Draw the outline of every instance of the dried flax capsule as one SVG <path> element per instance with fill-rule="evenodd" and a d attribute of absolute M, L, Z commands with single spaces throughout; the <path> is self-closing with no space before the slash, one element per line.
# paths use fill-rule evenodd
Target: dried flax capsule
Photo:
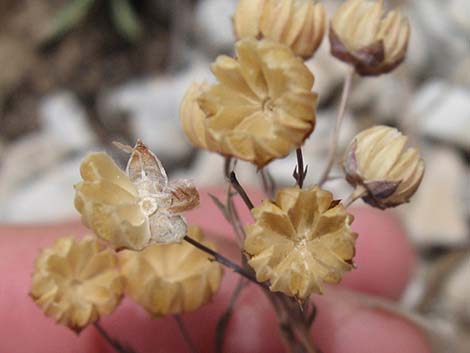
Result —
<path fill-rule="evenodd" d="M 396 9 L 385 14 L 383 7 L 383 1 L 353 0 L 348 0 L 340 6 L 332 17 L 329 35 L 332 55 L 354 66 L 357 73 L 364 76 L 372 76 L 387 73 L 393 70 L 402 63 L 406 55 L 410 34 L 409 20 Z"/>
<path fill-rule="evenodd" d="M 42 251 L 36 262 L 32 280 L 30 295 L 36 303 L 44 312 L 48 316 L 77 332 L 99 319 L 102 315 L 109 314 L 115 309 L 120 302 L 123 294 L 123 284 L 122 277 L 117 268 L 117 261 L 115 253 L 110 249 L 105 247 L 96 238 L 86 237 L 78 241 L 71 237 L 65 237 L 57 240 L 53 246 Z"/>
<path fill-rule="evenodd" d="M 295 54 L 305 59 L 312 57 L 320 45 L 324 35 L 326 24 L 326 13 L 323 4 L 310 0 L 240 0 L 233 20 L 235 32 L 237 39 L 253 37 L 260 39 L 265 38 L 284 44 L 290 47 Z"/>
<path fill-rule="evenodd" d="M 292 187 L 280 189 L 277 193 L 274 201 L 266 200 L 259 206 L 253 209 L 252 213 L 256 222 L 251 225 L 246 226 L 247 237 L 244 244 L 244 250 L 249 256 L 248 264 L 253 268 L 259 281 L 271 281 L 270 289 L 294 297 L 301 302 L 305 300 L 313 293 L 322 293 L 322 283 L 339 283 L 345 273 L 353 268 L 352 261 L 355 254 L 355 241 L 358 235 L 352 231 L 350 227 L 354 217 L 347 213 L 343 206 L 334 202 L 332 194 L 317 187 L 306 189 Z"/>
<path fill-rule="evenodd" d="M 153 243 L 164 243 L 179 242 L 186 235 L 187 227 L 186 222 L 180 214 L 198 206 L 199 202 L 199 195 L 197 190 L 189 181 L 183 180 L 170 183 L 160 160 L 139 140 L 134 148 L 129 148 L 131 155 L 125 172 L 121 170 L 107 154 L 102 152 L 87 154 L 81 165 L 81 173 L 83 181 L 75 185 L 75 207 L 82 216 L 82 222 L 88 227 L 95 231 L 96 235 L 108 242 L 114 249 L 127 249 L 140 250 Z"/>
<path fill-rule="evenodd" d="M 261 168 L 274 159 L 284 157 L 293 149 L 298 148 L 311 133 L 315 127 L 317 94 L 312 91 L 314 77 L 300 58 L 296 57 L 289 48 L 281 44 L 268 40 L 258 41 L 250 37 L 236 43 L 237 58 L 220 56 L 212 66 L 212 70 L 219 82 L 210 86 L 193 85 L 187 93 L 180 110 L 183 128 L 191 142 L 196 146 L 205 148 L 223 155 L 249 161 Z M 196 99 L 199 108 L 194 105 Z"/>
<path fill-rule="evenodd" d="M 179 244 L 154 244 L 139 252 L 127 250 L 119 253 L 119 260 L 124 278 L 126 293 L 153 316 L 157 317 L 170 314 L 176 314 L 193 311 L 210 301 L 219 288 L 222 276 L 222 269 L 218 263 L 210 261 L 205 254 L 186 242 Z M 211 244 L 204 242 L 203 235 L 200 229 L 194 226 L 188 226 L 188 236 L 213 248 Z"/>
<path fill-rule="evenodd" d="M 375 126 L 362 132 L 355 137 L 347 149 L 343 163 L 344 168 L 348 182 L 355 187 L 364 189 L 364 195 L 363 200 L 375 207 L 383 209 L 397 206 L 409 201 L 418 188 L 424 174 L 424 163 L 417 149 L 408 147 L 408 138 L 400 133 L 397 129 L 385 126 Z"/>

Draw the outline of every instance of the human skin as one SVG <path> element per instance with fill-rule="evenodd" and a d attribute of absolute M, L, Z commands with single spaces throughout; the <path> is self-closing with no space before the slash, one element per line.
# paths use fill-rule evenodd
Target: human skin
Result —
<path fill-rule="evenodd" d="M 318 315 L 312 329 L 314 340 L 323 353 L 431 353 L 423 332 L 408 321 L 391 313 L 369 307 L 357 298 L 363 293 L 382 297 L 393 301 L 399 298 L 411 276 L 414 260 L 414 254 L 399 223 L 387 213 L 369 208 L 359 208 L 351 210 L 356 218 L 352 227 L 360 235 L 357 243 L 356 270 L 348 274 L 340 286 L 328 288 L 324 296 L 312 296 L 318 308 Z M 41 249 L 51 245 L 57 237 L 74 234 L 78 236 L 91 233 L 77 222 L 32 226 L 0 226 L 0 307 L 1 327 L 0 352 L 13 353 L 109 353 L 114 352 L 93 327 L 88 327 L 78 336 L 70 330 L 55 323 L 44 315 L 27 294 L 29 289 L 34 260 Z M 244 289 L 237 303 L 235 312 L 229 324 L 224 349 L 225 353 L 284 353 L 273 311 L 263 293 L 253 284 Z M 183 353 L 188 351 L 172 317 L 151 320 L 144 310 L 126 298 L 113 314 L 102 319 L 102 326 L 114 337 L 134 348 L 140 353 Z M 213 353 L 214 329 L 220 315 L 225 309 L 233 289 L 239 277 L 227 268 L 220 290 L 211 303 L 194 312 L 182 316 L 200 353 Z M 187 216 L 189 223 L 198 224 L 215 240 L 221 252 L 235 260 L 239 258 L 231 230 L 205 192 L 202 196 L 201 207 Z M 244 221 L 250 222 L 249 212 L 242 212 Z"/>

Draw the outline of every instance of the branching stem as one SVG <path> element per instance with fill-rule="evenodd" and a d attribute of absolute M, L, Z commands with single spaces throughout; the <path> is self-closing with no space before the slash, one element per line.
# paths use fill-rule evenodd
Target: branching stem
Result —
<path fill-rule="evenodd" d="M 181 334 L 187 346 L 189 352 L 192 353 L 197 353 L 199 352 L 196 347 L 180 315 L 175 315 L 173 316 L 177 324 Z"/>
<path fill-rule="evenodd" d="M 367 190 L 362 186 L 357 186 L 355 190 L 346 198 L 341 202 L 344 207 L 347 208 L 351 205 L 357 200 L 367 195 Z"/>
<path fill-rule="evenodd" d="M 236 264 L 224 256 L 204 245 L 186 235 L 183 239 L 200 250 L 212 256 L 215 261 L 229 268 L 240 275 L 244 277 L 250 281 L 264 288 L 268 287 L 263 283 L 258 282 L 252 275 L 240 266 Z"/>
<path fill-rule="evenodd" d="M 304 164 L 302 150 L 300 147 L 296 150 L 297 162 L 297 166 L 295 170 L 293 175 L 296 180 L 298 186 L 302 189 L 304 182 L 307 172 L 308 168 L 307 166 L 304 170 Z"/>
<path fill-rule="evenodd" d="M 233 187 L 238 193 L 242 199 L 249 210 L 251 210 L 255 207 L 244 189 L 239 182 L 234 171 L 233 170 L 230 174 L 230 180 L 231 184 Z"/>
<path fill-rule="evenodd" d="M 215 353 L 222 353 L 226 334 L 226 330 L 233 314 L 234 308 L 237 301 L 242 291 L 246 286 L 248 282 L 244 278 L 240 278 L 235 288 L 232 293 L 229 304 L 224 312 L 220 317 L 218 321 L 216 329 L 215 342 Z"/>
<path fill-rule="evenodd" d="M 337 116 L 336 121 L 335 127 L 332 135 L 327 164 L 324 170 L 318 183 L 319 186 L 322 186 L 328 178 L 334 163 L 336 156 L 338 145 L 338 141 L 348 102 L 351 90 L 351 86 L 355 70 L 351 68 L 346 77 L 344 82 L 341 100 Z"/>
<path fill-rule="evenodd" d="M 263 168 L 258 172 L 260 172 L 263 190 L 266 196 L 270 198 L 274 198 L 276 189 L 276 184 L 274 179 L 267 167 Z"/>
<path fill-rule="evenodd" d="M 118 353 L 137 353 L 136 351 L 131 348 L 127 347 L 126 347 L 121 343 L 109 335 L 109 333 L 100 325 L 98 321 L 96 321 L 93 325 L 97 331 L 109 345 L 113 347 L 114 350 Z"/>

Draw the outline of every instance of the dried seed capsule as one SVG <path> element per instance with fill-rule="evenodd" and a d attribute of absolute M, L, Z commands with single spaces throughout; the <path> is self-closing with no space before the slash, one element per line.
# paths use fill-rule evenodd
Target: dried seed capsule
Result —
<path fill-rule="evenodd" d="M 140 252 L 126 251 L 119 253 L 119 260 L 124 278 L 126 293 L 153 316 L 161 316 L 169 314 L 177 314 L 192 311 L 209 302 L 218 289 L 222 278 L 222 270 L 219 264 L 208 259 L 207 255 L 188 243 L 184 242 L 180 244 L 158 244 L 152 245 Z M 189 226 L 188 234 L 191 238 L 204 243 L 201 230 L 194 226 Z M 213 248 L 212 244 L 205 244 Z"/>
<path fill-rule="evenodd" d="M 193 83 L 188 89 L 181 104 L 180 109 L 181 125 L 187 137 L 193 146 L 204 149 L 208 148 L 206 132 L 204 121 L 206 117 L 205 113 L 201 110 L 197 101 L 198 97 L 210 86 L 207 84 L 203 84 Z"/>
<path fill-rule="evenodd" d="M 274 159 L 286 156 L 290 151 L 302 145 L 304 141 L 312 132 L 315 124 L 317 94 L 311 91 L 314 81 L 313 75 L 301 60 L 293 54 L 291 50 L 282 44 L 267 40 L 258 41 L 251 38 L 239 41 L 236 45 L 237 57 L 220 56 L 211 67 L 219 82 L 199 91 L 197 102 L 203 113 L 204 117 L 197 110 L 186 108 L 191 105 L 198 86 L 192 86 L 187 94 L 180 112 L 184 129 L 191 141 L 196 145 L 224 155 L 246 160 L 262 167 Z"/>
<path fill-rule="evenodd" d="M 352 64 L 360 75 L 367 76 L 379 75 L 390 72 L 402 63 L 405 58 L 410 34 L 410 26 L 407 18 L 396 10 L 384 14 L 383 1 L 347 0 L 335 13 L 331 21 L 329 34 L 332 54 L 339 59 Z"/>
<path fill-rule="evenodd" d="M 351 185 L 365 189 L 364 201 L 375 207 L 383 209 L 397 206 L 408 201 L 418 188 L 424 173 L 424 163 L 417 149 L 408 147 L 408 138 L 400 133 L 397 129 L 385 126 L 375 126 L 360 133 L 353 139 L 346 152 L 343 165 L 346 173 L 346 178 Z"/>
<path fill-rule="evenodd" d="M 115 253 L 101 244 L 96 238 L 86 237 L 79 241 L 71 237 L 65 237 L 57 240 L 52 247 L 44 249 L 36 261 L 30 294 L 33 299 L 42 309 L 46 315 L 77 332 L 99 319 L 101 315 L 110 314 L 120 302 L 123 292 L 123 280 L 116 266 L 117 264 Z"/>
<path fill-rule="evenodd" d="M 290 47 L 296 55 L 300 56 L 305 59 L 311 58 L 320 45 L 324 35 L 326 24 L 326 14 L 323 4 L 310 0 L 241 0 L 238 5 L 234 18 L 234 27 L 237 38 L 241 39 L 250 37 L 265 38 L 284 44 Z"/>
<path fill-rule="evenodd" d="M 139 140 L 135 147 L 130 149 L 131 155 L 125 172 L 120 169 L 106 153 L 92 153 L 86 156 L 81 165 L 81 174 L 84 181 L 76 185 L 75 207 L 82 216 L 83 223 L 114 248 L 140 250 L 153 243 L 164 243 L 179 242 L 186 234 L 187 228 L 185 220 L 180 214 L 196 207 L 199 203 L 199 194 L 193 184 L 187 181 L 178 181 L 170 184 L 160 160 Z"/>
<path fill-rule="evenodd" d="M 339 283 L 344 273 L 352 269 L 352 262 L 355 252 L 355 241 L 358 235 L 349 228 L 354 218 L 347 213 L 343 206 L 334 202 L 332 194 L 317 187 L 306 189 L 292 187 L 280 189 L 277 193 L 275 201 L 266 200 L 259 206 L 253 209 L 252 213 L 256 221 L 255 224 L 246 226 L 247 237 L 244 244 L 244 250 L 250 257 L 248 264 L 255 270 L 257 279 L 262 282 L 270 280 L 272 291 L 280 291 L 301 301 L 305 300 L 313 293 L 322 293 L 322 282 L 331 283 Z"/>

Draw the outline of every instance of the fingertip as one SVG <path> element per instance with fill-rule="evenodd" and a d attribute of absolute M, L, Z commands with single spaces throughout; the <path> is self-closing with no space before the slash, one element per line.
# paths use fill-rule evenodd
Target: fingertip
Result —
<path fill-rule="evenodd" d="M 352 228 L 359 235 L 356 245 L 356 255 L 354 260 L 357 268 L 346 275 L 341 285 L 355 290 L 398 300 L 406 287 L 412 275 L 415 261 L 415 254 L 403 228 L 399 221 L 389 212 L 379 210 L 368 207 L 359 207 L 351 210 L 355 218 Z"/>
<path fill-rule="evenodd" d="M 233 315 L 228 327 L 229 334 L 227 335 L 223 352 L 250 353 L 257 352 L 262 353 L 266 352 L 273 353 L 281 353 L 285 351 L 279 334 L 279 330 L 276 317 L 272 307 L 267 298 L 260 289 L 251 284 L 242 292 Z"/>
<path fill-rule="evenodd" d="M 319 312 L 313 327 L 313 336 L 321 351 L 327 353 L 348 353 L 352 352 L 371 353 L 397 353 L 430 353 L 431 351 L 429 343 L 424 332 L 406 319 L 398 316 L 384 309 L 369 308 L 358 302 L 345 298 L 332 296 L 332 297 L 316 299 Z"/>

